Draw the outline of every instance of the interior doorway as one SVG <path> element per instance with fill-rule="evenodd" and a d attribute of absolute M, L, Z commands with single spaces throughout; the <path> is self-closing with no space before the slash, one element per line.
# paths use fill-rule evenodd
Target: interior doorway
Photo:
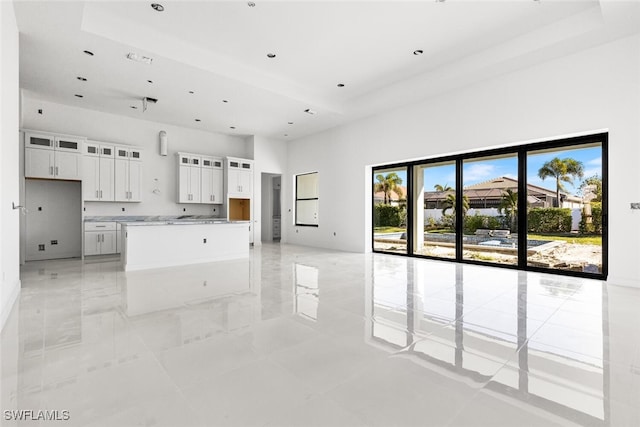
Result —
<path fill-rule="evenodd" d="M 262 173 L 261 180 L 262 181 L 261 190 L 262 205 L 261 212 L 261 242 L 266 243 L 280 242 L 281 237 L 281 185 L 282 179 L 281 174 Z"/>

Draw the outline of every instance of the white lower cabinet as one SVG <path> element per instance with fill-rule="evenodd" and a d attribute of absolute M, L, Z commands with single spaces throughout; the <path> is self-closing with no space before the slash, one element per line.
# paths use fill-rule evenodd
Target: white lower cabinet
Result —
<path fill-rule="evenodd" d="M 84 237 L 84 256 L 111 254 L 117 253 L 117 227 L 115 222 L 85 222 Z"/>

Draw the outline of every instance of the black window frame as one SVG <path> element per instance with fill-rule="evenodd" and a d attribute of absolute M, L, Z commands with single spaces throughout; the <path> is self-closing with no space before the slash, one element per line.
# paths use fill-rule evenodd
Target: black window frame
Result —
<path fill-rule="evenodd" d="M 371 201 L 371 224 L 370 231 L 372 252 L 399 256 L 403 256 L 496 267 L 601 280 L 606 280 L 608 275 L 608 249 L 609 244 L 608 233 L 608 131 L 593 134 L 508 146 L 500 148 L 463 153 L 374 166 L 369 184 L 373 188 L 373 179 L 378 171 L 396 168 L 407 168 L 408 185 L 407 194 L 407 211 L 412 213 L 415 197 L 409 178 L 415 167 L 452 161 L 456 161 L 456 200 L 462 200 L 463 184 L 462 168 L 463 161 L 484 157 L 514 154 L 518 156 L 518 182 L 519 206 L 527 206 L 527 155 L 531 152 L 552 149 L 568 149 L 572 147 L 596 143 L 600 144 L 602 159 L 602 273 L 591 273 L 533 266 L 527 264 L 527 209 L 518 209 L 518 264 L 491 263 L 479 260 L 463 259 L 462 254 L 463 225 L 461 209 L 457 209 L 456 234 L 456 258 L 447 258 L 416 254 L 411 243 L 414 225 L 412 218 L 407 220 L 407 253 L 389 252 L 375 248 L 374 231 L 374 222 L 375 202 L 372 194 Z"/>
<path fill-rule="evenodd" d="M 310 172 L 298 174 L 295 175 L 295 187 L 294 192 L 295 190 L 295 226 L 308 227 L 319 227 L 319 224 L 311 224 L 299 223 L 298 218 L 298 211 L 299 213 L 298 202 L 300 201 L 317 200 L 319 205 L 319 196 L 314 198 L 298 198 L 298 178 L 302 176 L 313 175 L 320 175 L 317 171 L 313 172 Z"/>

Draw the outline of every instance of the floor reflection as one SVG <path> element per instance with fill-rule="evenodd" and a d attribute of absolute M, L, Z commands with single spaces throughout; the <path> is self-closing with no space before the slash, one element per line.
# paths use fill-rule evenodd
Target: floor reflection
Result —
<path fill-rule="evenodd" d="M 485 279 L 487 270 L 473 266 L 430 264 L 428 270 L 411 260 L 391 259 L 373 261 L 369 332 L 371 344 L 387 346 L 389 351 L 412 359 L 427 368 L 440 367 L 460 377 L 462 381 L 470 381 L 507 399 L 516 399 L 533 410 L 549 411 L 565 419 L 588 425 L 610 425 L 608 385 L 609 380 L 608 361 L 608 307 L 606 288 L 598 282 L 560 282 L 537 275 L 513 271 L 492 271 L 492 279 Z M 584 310 L 585 303 L 594 310 Z"/>
<path fill-rule="evenodd" d="M 611 286 L 602 282 L 380 254 L 359 254 L 277 244 L 252 248 L 250 260 L 124 273 L 115 259 L 87 262 L 76 260 L 29 263 L 22 268 L 22 293 L 2 332 L 0 394 L 3 410 L 70 410 L 69 426 L 163 425 L 167 426 L 288 425 L 352 426 L 425 425 L 460 426 L 569 425 L 640 426 L 640 324 L 637 320 L 640 290 Z M 3 425 L 39 425 L 3 420 Z"/>

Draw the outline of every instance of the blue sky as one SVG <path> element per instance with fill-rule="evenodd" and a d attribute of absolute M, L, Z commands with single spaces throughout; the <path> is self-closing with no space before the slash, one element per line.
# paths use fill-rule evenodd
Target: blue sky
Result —
<path fill-rule="evenodd" d="M 544 163 L 556 157 L 562 159 L 570 157 L 583 163 L 584 173 L 584 178 L 590 177 L 597 174 L 602 176 L 602 160 L 600 147 L 586 148 L 557 151 L 529 155 L 527 160 L 528 166 L 528 183 L 555 190 L 555 179 L 551 177 L 543 180 L 538 177 L 537 172 Z M 465 162 L 463 172 L 465 186 L 471 185 L 498 177 L 505 176 L 517 179 L 517 157 L 506 158 Z M 446 164 L 438 167 L 432 167 L 425 169 L 425 190 L 432 190 L 436 184 L 448 185 L 455 188 L 455 164 Z M 565 187 L 570 194 L 577 194 L 581 179 L 576 178 L 573 185 L 564 182 Z M 403 181 L 402 185 L 406 187 L 406 171 L 396 171 Z"/>

